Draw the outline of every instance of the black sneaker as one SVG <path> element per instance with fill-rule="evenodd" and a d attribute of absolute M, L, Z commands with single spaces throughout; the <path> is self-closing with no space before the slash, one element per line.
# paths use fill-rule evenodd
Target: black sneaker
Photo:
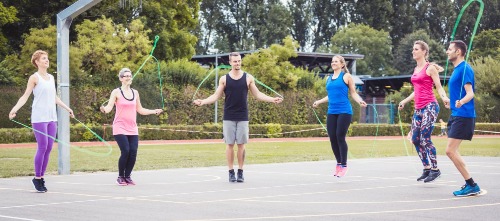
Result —
<path fill-rule="evenodd" d="M 45 181 L 44 178 L 41 178 L 41 182 L 42 188 L 43 188 L 46 193 L 48 190 L 45 185 Z"/>
<path fill-rule="evenodd" d="M 243 171 L 242 169 L 238 169 L 237 176 L 237 182 L 244 182 Z"/>
<path fill-rule="evenodd" d="M 46 191 L 43 188 L 41 181 L 41 179 L 36 179 L 34 178 L 33 177 L 32 182 L 36 191 L 40 193 L 44 193 Z"/>
<path fill-rule="evenodd" d="M 422 181 L 426 179 L 429 175 L 430 171 L 430 169 L 423 169 L 423 173 L 422 174 L 417 180 L 418 181 Z"/>
<path fill-rule="evenodd" d="M 229 182 L 236 182 L 236 179 L 235 174 L 233 169 L 231 170 L 229 170 Z"/>
<path fill-rule="evenodd" d="M 424 183 L 427 183 L 432 182 L 438 178 L 440 177 L 441 173 L 439 169 L 437 170 L 431 170 L 429 174 L 430 175 L 426 177 L 428 178 L 425 178 Z"/>

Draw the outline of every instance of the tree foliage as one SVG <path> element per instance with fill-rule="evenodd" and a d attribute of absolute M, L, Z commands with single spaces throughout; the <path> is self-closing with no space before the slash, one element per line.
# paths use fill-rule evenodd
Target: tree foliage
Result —
<path fill-rule="evenodd" d="M 414 68 L 416 64 L 413 58 L 412 53 L 414 42 L 418 40 L 421 40 L 427 43 L 429 47 L 429 61 L 434 62 L 441 65 L 445 64 L 447 58 L 446 57 L 445 50 L 444 46 L 433 39 L 423 30 L 419 30 L 415 32 L 407 35 L 401 40 L 401 42 L 396 50 L 395 57 L 395 61 L 394 65 L 401 75 L 405 75 L 412 74 Z"/>
<path fill-rule="evenodd" d="M 394 75 L 395 71 L 391 66 L 392 61 L 391 46 L 391 40 L 388 36 L 388 32 L 384 31 L 378 31 L 364 24 L 354 24 L 352 23 L 344 28 L 342 28 L 332 37 L 331 42 L 332 45 L 331 52 L 336 53 L 347 54 L 351 53 L 356 54 L 361 54 L 365 55 L 364 59 L 357 61 L 357 73 L 367 74 L 375 76 L 378 76 L 382 74 L 389 75 Z"/>
<path fill-rule="evenodd" d="M 477 35 L 474 39 L 472 51 L 470 56 L 473 58 L 484 57 L 491 56 L 491 57 L 496 59 L 500 59 L 500 29 L 496 29 L 492 30 L 487 30 L 483 31 Z"/>

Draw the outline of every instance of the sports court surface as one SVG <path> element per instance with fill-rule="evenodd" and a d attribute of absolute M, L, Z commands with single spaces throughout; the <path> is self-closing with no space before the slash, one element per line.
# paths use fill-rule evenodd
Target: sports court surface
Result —
<path fill-rule="evenodd" d="M 440 155 L 439 159 L 442 176 L 436 182 L 427 184 L 415 181 L 421 172 L 418 157 L 406 157 L 359 159 L 350 160 L 350 169 L 346 177 L 337 178 L 332 175 L 332 170 L 336 163 L 332 161 L 245 165 L 245 183 L 228 183 L 226 167 L 217 167 L 174 169 L 134 172 L 133 177 L 137 186 L 119 186 L 115 184 L 116 172 L 82 173 L 64 176 L 56 175 L 46 176 L 48 193 L 35 193 L 31 183 L 31 177 L 21 177 L 0 179 L 0 220 L 188 220 L 454 220 L 499 220 L 500 202 L 500 158 L 490 157 L 464 157 L 474 178 L 484 191 L 479 196 L 458 198 L 451 193 L 465 183 L 447 157 Z"/>

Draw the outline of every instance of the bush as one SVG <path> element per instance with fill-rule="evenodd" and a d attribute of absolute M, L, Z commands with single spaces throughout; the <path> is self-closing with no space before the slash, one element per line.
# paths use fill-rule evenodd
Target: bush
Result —
<path fill-rule="evenodd" d="M 222 124 L 206 124 L 204 125 L 172 126 L 168 125 L 143 125 L 139 126 L 139 132 L 140 140 L 186 140 L 209 139 L 222 139 Z M 250 138 L 287 137 L 324 137 L 328 136 L 325 130 L 319 124 L 297 125 L 275 124 L 250 124 Z M 362 124 L 352 123 L 349 129 L 349 136 L 402 136 L 401 126 L 397 124 Z M 36 142 L 32 130 L 25 128 L 12 128 L 8 129 L 2 128 L 0 131 L 0 143 L 17 143 Z M 71 142 L 94 141 L 99 140 L 94 136 L 90 136 L 91 132 L 81 125 L 72 125 L 70 131 Z M 109 124 L 102 126 L 87 126 L 106 141 L 113 141 L 112 128 Z M 492 131 L 500 131 L 500 123 L 476 123 L 476 134 L 491 134 Z M 406 136 L 410 128 L 410 124 L 402 124 L 404 136 Z M 438 135 L 441 131 L 437 125 L 432 135 Z"/>

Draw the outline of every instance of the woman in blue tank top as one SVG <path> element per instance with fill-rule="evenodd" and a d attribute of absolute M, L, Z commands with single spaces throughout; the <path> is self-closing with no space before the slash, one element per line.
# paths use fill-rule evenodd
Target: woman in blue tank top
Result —
<path fill-rule="evenodd" d="M 313 107 L 316 107 L 322 103 L 328 102 L 327 123 L 327 130 L 330 140 L 332 149 L 337 162 L 336 168 L 334 176 L 343 177 L 347 172 L 347 155 L 348 147 L 346 141 L 346 135 L 352 119 L 352 107 L 348 97 L 349 92 L 352 98 L 362 107 L 366 107 L 367 105 L 357 93 L 355 89 L 355 85 L 350 73 L 346 67 L 345 59 L 341 55 L 337 55 L 332 58 L 331 66 L 334 72 L 333 75 L 328 77 L 326 84 L 326 90 L 328 95 L 322 99 L 318 100 L 313 103 Z"/>

